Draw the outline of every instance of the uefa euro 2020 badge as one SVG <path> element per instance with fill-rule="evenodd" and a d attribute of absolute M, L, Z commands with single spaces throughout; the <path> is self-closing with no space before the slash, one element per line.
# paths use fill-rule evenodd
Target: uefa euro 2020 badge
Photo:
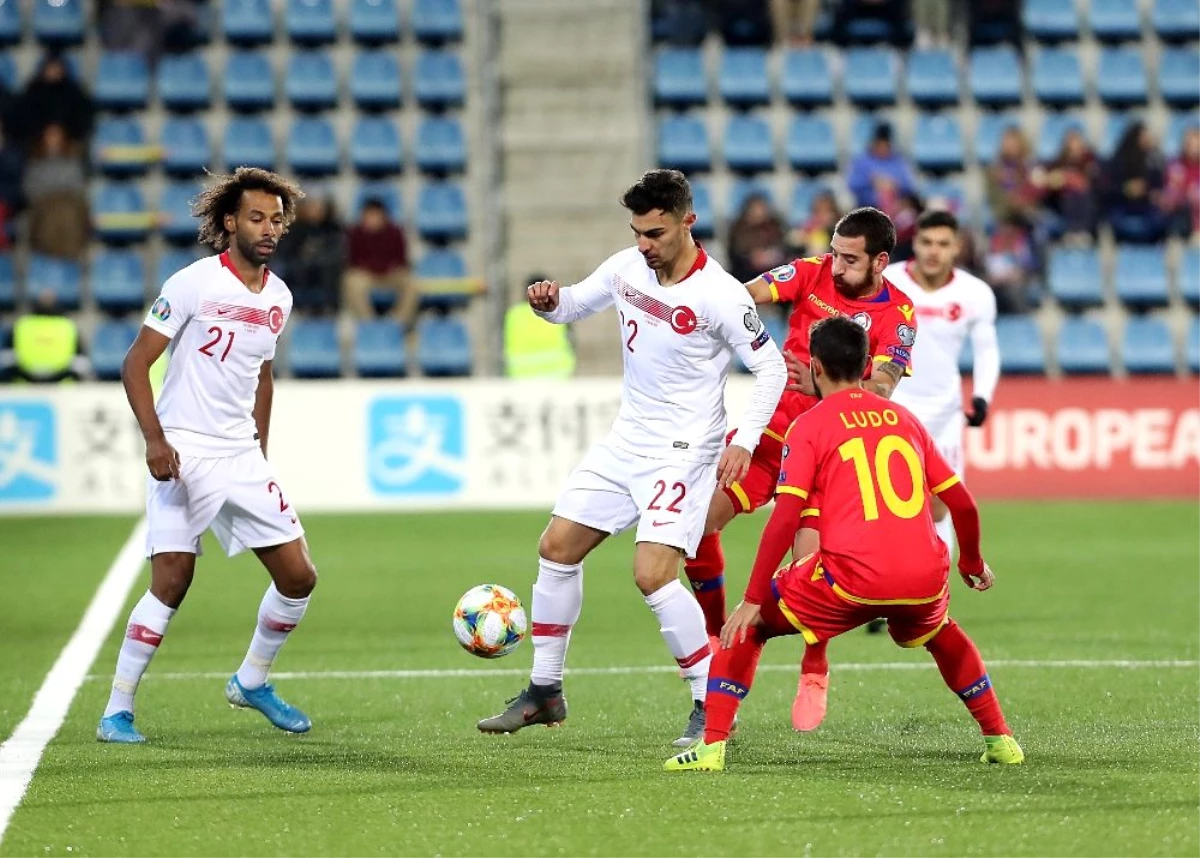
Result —
<path fill-rule="evenodd" d="M 160 321 L 165 321 L 171 316 L 171 308 L 168 300 L 164 296 L 159 296 L 151 307 L 151 315 Z"/>

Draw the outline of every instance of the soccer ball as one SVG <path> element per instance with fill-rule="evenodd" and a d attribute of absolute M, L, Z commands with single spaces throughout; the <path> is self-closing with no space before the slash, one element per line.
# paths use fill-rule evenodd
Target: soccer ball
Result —
<path fill-rule="evenodd" d="M 517 596 L 510 590 L 502 586 L 491 584 L 485 584 L 471 588 L 461 597 L 454 611 L 453 626 L 456 637 L 463 648 L 474 655 L 484 658 L 498 658 L 512 652 L 525 636 L 527 629 L 526 613 Z"/>

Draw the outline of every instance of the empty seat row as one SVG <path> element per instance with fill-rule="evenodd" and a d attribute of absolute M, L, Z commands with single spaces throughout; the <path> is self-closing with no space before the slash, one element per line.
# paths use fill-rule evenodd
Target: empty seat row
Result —
<path fill-rule="evenodd" d="M 1075 0 L 1025 0 L 1022 10 L 1022 20 L 1027 33 L 1040 41 L 1066 41 L 1078 38 L 1085 16 L 1081 16 Z M 1138 0 L 1089 0 L 1086 16 L 1088 26 L 1095 37 L 1104 41 L 1117 41 L 1139 39 L 1142 35 L 1142 24 Z M 1160 37 L 1169 40 L 1193 40 L 1200 37 L 1200 6 L 1190 0 L 1155 0 L 1149 16 L 1150 24 Z"/>
<path fill-rule="evenodd" d="M 421 317 L 416 324 L 416 362 L 425 376 L 463 376 L 471 373 L 472 364 L 470 340 L 465 323 L 453 314 Z M 300 319 L 291 325 L 284 358 L 293 375 L 304 378 L 333 378 L 343 374 L 342 352 L 335 321 L 326 319 Z M 408 375 L 408 357 L 403 334 L 398 324 L 388 319 L 358 322 L 351 354 L 355 373 L 368 377 Z"/>
<path fill-rule="evenodd" d="M 912 50 L 901 76 L 899 56 L 887 48 L 856 48 L 846 51 L 842 84 L 847 98 L 856 105 L 866 107 L 896 104 L 901 79 L 915 103 L 929 108 L 959 103 L 961 72 L 950 50 Z M 1096 77 L 1097 95 L 1109 105 L 1145 104 L 1151 78 L 1155 79 L 1164 99 L 1171 105 L 1188 106 L 1200 101 L 1196 80 L 1200 77 L 1200 52 L 1193 48 L 1176 47 L 1163 50 L 1155 73 L 1151 76 L 1139 47 L 1114 47 L 1101 50 Z M 975 100 L 991 108 L 1020 104 L 1024 94 L 1024 64 L 1012 45 L 978 48 L 971 53 L 966 81 Z M 657 103 L 680 107 L 708 103 L 709 81 L 700 49 L 668 48 L 660 50 L 655 58 L 654 90 Z M 717 78 L 717 91 L 723 100 L 737 107 L 761 106 L 771 100 L 773 82 L 768 70 L 768 53 L 761 48 L 730 48 L 722 52 Z M 1072 49 L 1049 48 L 1036 51 L 1029 63 L 1032 88 L 1038 100 L 1053 107 L 1083 103 L 1086 89 L 1078 54 Z M 810 107 L 832 104 L 834 97 L 833 69 L 826 52 L 820 49 L 797 49 L 783 55 L 781 85 L 783 96 L 795 106 Z"/>
<path fill-rule="evenodd" d="M 196 117 L 170 117 L 163 125 L 156 144 L 150 144 L 140 121 L 130 117 L 110 117 L 100 120 L 92 140 L 93 162 L 108 176 L 142 175 L 151 163 L 160 163 L 171 175 L 194 175 L 222 160 L 214 154 L 204 122 Z M 354 169 L 363 174 L 389 174 L 401 171 L 405 163 L 405 151 L 397 124 L 389 118 L 370 116 L 357 119 L 349 138 L 349 157 Z M 413 160 L 420 171 L 439 173 L 464 171 L 467 158 L 465 133 L 460 122 L 453 117 L 431 116 L 421 119 L 415 134 Z M 242 165 L 274 169 L 277 162 L 276 144 L 268 121 L 257 117 L 234 117 L 225 124 L 223 139 L 224 164 L 230 168 Z M 313 120 L 303 120 L 292 128 L 289 138 L 317 134 L 310 130 Z M 321 129 L 320 136 L 327 140 L 330 134 Z M 326 127 L 326 120 L 314 120 Z"/>
<path fill-rule="evenodd" d="M 105 52 L 99 58 L 91 91 L 99 107 L 110 110 L 133 110 L 147 107 L 153 83 L 145 58 L 137 53 Z M 241 111 L 266 110 L 276 105 L 278 99 L 277 74 L 266 52 L 247 50 L 231 54 L 222 75 L 222 95 L 229 108 Z M 340 96 L 339 76 L 331 55 L 324 51 L 292 52 L 284 71 L 283 92 L 292 106 L 301 110 L 319 110 L 335 106 Z M 348 93 L 357 106 L 366 110 L 398 108 L 403 100 L 402 71 L 394 52 L 385 49 L 356 52 L 348 78 Z M 199 52 L 164 57 L 155 77 L 158 94 L 164 106 L 171 110 L 186 111 L 209 108 L 212 100 L 212 76 L 207 63 Z M 413 95 L 420 106 L 434 110 L 462 104 L 465 98 L 465 73 L 457 52 L 428 49 L 417 55 L 413 65 Z"/>
<path fill-rule="evenodd" d="M 1171 293 L 1171 280 L 1175 281 L 1177 292 L 1193 306 L 1200 305 L 1200 248 L 1188 248 L 1174 272 L 1169 271 L 1161 247 L 1121 246 L 1117 249 L 1111 277 L 1116 296 L 1126 305 L 1140 309 L 1168 305 Z M 1060 248 L 1053 251 L 1049 261 L 1047 277 L 1050 291 L 1060 303 L 1075 309 L 1101 305 L 1104 300 L 1106 278 L 1099 254 L 1094 249 Z"/>
<path fill-rule="evenodd" d="M 335 42 L 342 24 L 340 14 L 346 9 L 344 23 L 351 37 L 360 43 L 375 44 L 397 41 L 403 31 L 399 0 L 350 0 L 349 4 L 336 0 L 287 0 L 283 15 L 283 32 L 294 41 L 309 44 Z M 23 28 L 22 9 L 32 7 L 32 13 L 28 17 L 35 38 L 44 44 L 58 46 L 81 44 L 84 40 L 87 23 L 87 3 L 81 0 L 0 0 L 0 46 L 20 43 Z M 219 5 L 222 34 L 230 41 L 249 44 L 268 43 L 277 38 L 271 0 L 224 0 L 208 5 L 205 12 Z M 459 0 L 410 0 L 411 14 L 408 23 L 415 37 L 424 42 L 437 43 L 462 39 L 464 20 Z"/>

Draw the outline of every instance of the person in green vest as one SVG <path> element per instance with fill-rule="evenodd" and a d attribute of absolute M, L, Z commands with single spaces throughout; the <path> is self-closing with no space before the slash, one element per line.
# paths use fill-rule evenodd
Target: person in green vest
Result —
<path fill-rule="evenodd" d="M 13 331 L 13 359 L 16 379 L 36 383 L 47 383 L 81 379 L 87 368 L 76 322 L 63 313 L 53 290 L 44 290 L 38 295 L 32 312 L 17 319 Z"/>
<path fill-rule="evenodd" d="M 506 311 L 504 330 L 504 346 L 507 375 L 512 378 L 566 378 L 573 375 L 576 361 L 567 326 L 548 323 L 534 314 L 527 301 L 521 300 Z M 536 274 L 527 279 L 529 283 L 538 282 L 547 278 Z"/>

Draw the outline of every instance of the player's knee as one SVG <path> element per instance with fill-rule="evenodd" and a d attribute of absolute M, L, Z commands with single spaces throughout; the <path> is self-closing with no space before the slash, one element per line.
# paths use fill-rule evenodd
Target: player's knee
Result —
<path fill-rule="evenodd" d="M 565 565 L 574 565 L 582 561 L 578 547 L 558 528 L 552 525 L 548 526 L 541 536 L 538 545 L 539 556 L 544 560 Z"/>
<path fill-rule="evenodd" d="M 176 608 L 181 604 L 189 589 L 192 581 L 194 569 L 194 556 L 180 553 L 156 555 L 152 562 L 152 578 L 150 592 L 167 607 Z"/>
<path fill-rule="evenodd" d="M 679 575 L 676 569 L 662 569 L 655 567 L 644 568 L 635 566 L 634 573 L 635 584 L 644 596 L 650 595 L 668 584 Z"/>

